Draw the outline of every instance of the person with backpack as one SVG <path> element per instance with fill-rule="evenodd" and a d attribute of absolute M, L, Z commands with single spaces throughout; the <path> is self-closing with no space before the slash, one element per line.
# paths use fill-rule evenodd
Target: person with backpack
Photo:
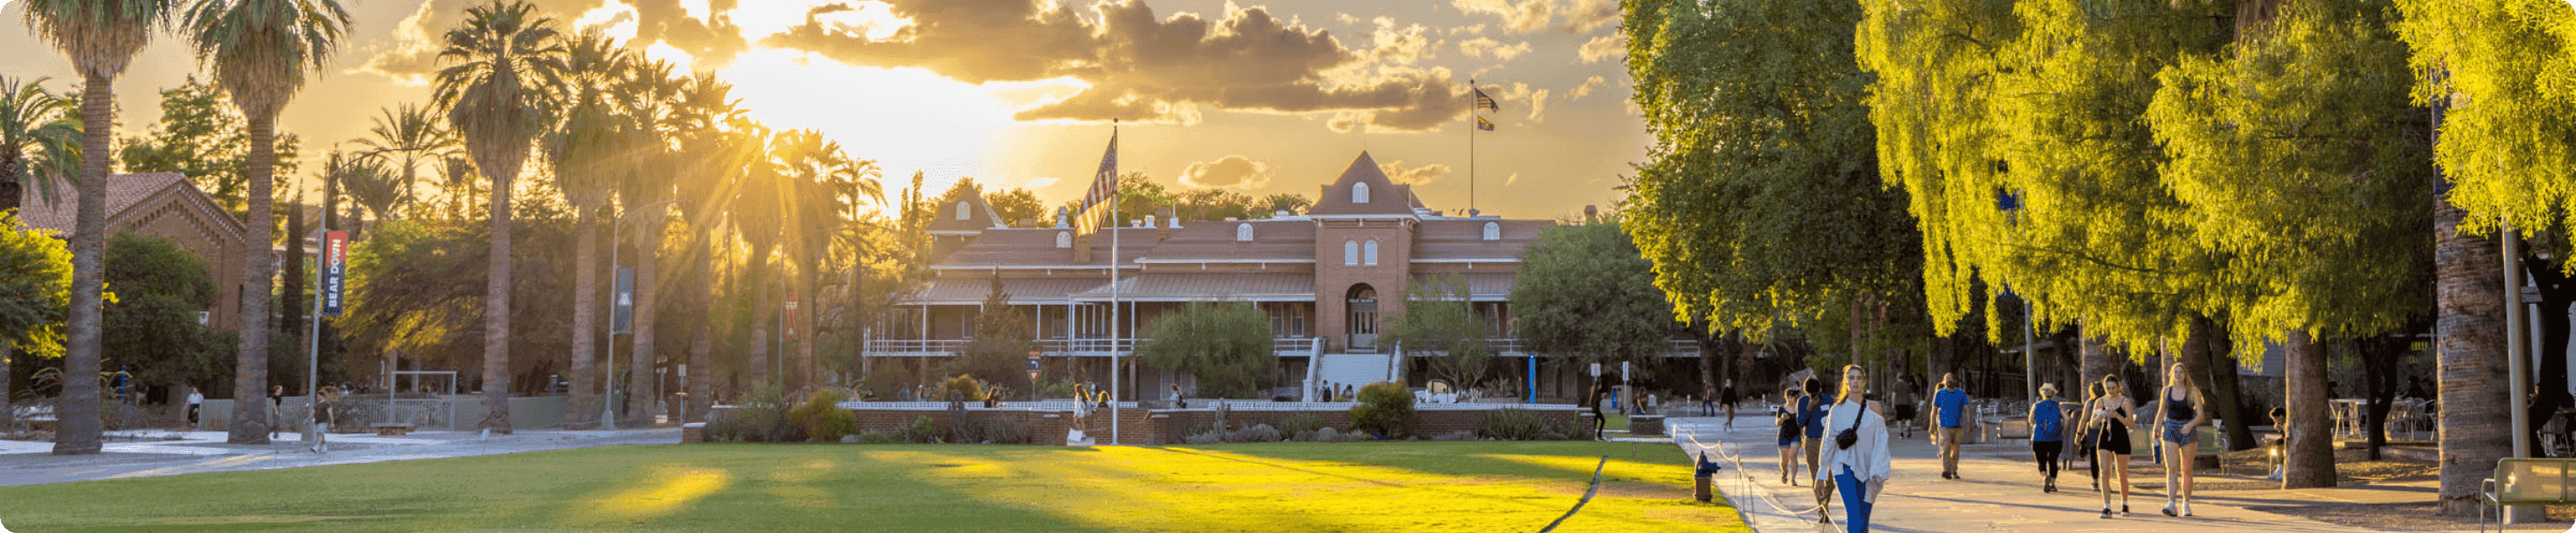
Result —
<path fill-rule="evenodd" d="M 2031 444 L 2036 461 L 2043 476 L 2043 492 L 2052 493 L 2056 491 L 2056 479 L 2059 472 L 2060 456 L 2064 445 L 2061 434 L 2063 414 L 2055 397 L 2057 387 L 2052 383 L 2041 385 L 2038 389 L 2039 400 L 2033 404 L 2029 416 L 2033 430 Z"/>

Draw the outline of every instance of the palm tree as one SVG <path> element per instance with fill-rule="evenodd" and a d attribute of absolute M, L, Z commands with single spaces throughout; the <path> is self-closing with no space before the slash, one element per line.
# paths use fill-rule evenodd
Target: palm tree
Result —
<path fill-rule="evenodd" d="M 439 161 L 452 153 L 455 142 L 449 131 L 443 128 L 431 109 L 405 103 L 396 107 L 381 109 L 369 130 L 369 137 L 358 139 L 358 143 L 368 148 L 367 156 L 387 160 L 400 174 L 396 200 L 384 207 L 410 205 L 416 202 L 419 170 L 423 164 Z M 376 212 L 379 220 L 390 218 L 391 211 Z"/>
<path fill-rule="evenodd" d="M 81 125 L 70 116 L 72 103 L 42 89 L 45 77 L 28 82 L 23 79 L 0 76 L 0 210 L 15 210 L 20 206 L 24 184 L 34 181 L 47 197 L 52 197 L 54 180 L 44 178 L 51 174 L 38 172 L 30 156 L 31 150 L 46 150 L 49 146 L 67 148 L 80 137 Z"/>
<path fill-rule="evenodd" d="M 782 249 L 788 264 L 797 266 L 791 286 L 805 307 L 794 315 L 793 331 L 800 332 L 790 379 L 790 387 L 812 384 L 818 374 L 814 352 L 816 334 L 813 324 L 820 308 L 815 298 L 827 256 L 844 225 L 845 215 L 862 196 L 873 197 L 881 195 L 880 172 L 874 161 L 851 158 L 837 142 L 827 140 L 815 130 L 795 130 L 780 134 L 782 149 L 777 150 L 778 167 L 782 170 L 781 197 L 787 204 L 779 213 L 785 219 Z"/>
<path fill-rule="evenodd" d="M 187 11 L 185 24 L 200 61 L 212 69 L 215 80 L 246 118 L 250 144 L 247 167 L 248 195 L 246 276 L 236 373 L 236 391 L 267 391 L 270 288 L 275 284 L 271 252 L 272 178 L 275 168 L 276 116 L 304 85 L 307 69 L 322 69 L 336 50 L 349 23 L 349 14 L 334 0 L 199 0 Z M 228 443 L 266 444 L 272 423 L 261 409 L 236 409 Z"/>
<path fill-rule="evenodd" d="M 66 327 L 66 348 L 62 402 L 59 410 L 55 454 L 88 454 L 100 452 L 103 424 L 100 415 L 98 374 L 99 370 L 105 228 L 105 189 L 109 168 L 109 143 L 114 117 L 113 84 L 150 40 L 156 27 L 166 24 L 173 10 L 170 0 L 28 0 L 24 6 L 27 26 L 61 53 L 83 77 L 81 165 L 74 230 L 71 241 L 73 276 Z"/>
<path fill-rule="evenodd" d="M 630 56 L 629 75 L 614 92 L 629 100 L 625 104 L 641 126 L 629 130 L 639 163 L 629 167 L 616 183 L 626 226 L 634 230 L 637 255 L 633 330 L 630 339 L 629 382 L 640 385 L 656 383 L 653 375 L 658 346 L 660 250 L 673 199 L 674 147 L 670 140 L 676 138 L 677 99 L 687 80 L 675 77 L 670 63 Z M 645 417 L 657 395 L 633 394 L 628 397 L 628 413 Z M 701 366 L 689 379 L 694 383 L 708 380 L 707 368 Z"/>
<path fill-rule="evenodd" d="M 751 125 L 729 92 L 731 85 L 703 71 L 690 79 L 679 91 L 679 104 L 673 107 L 664 127 L 677 142 L 675 152 L 693 155 L 674 166 L 679 170 L 670 185 L 677 210 L 688 227 L 684 261 L 690 270 L 682 279 L 708 279 L 716 258 L 712 237 L 725 228 L 725 206 L 749 161 L 760 157 L 762 143 L 750 135 Z M 688 383 L 688 404 L 685 419 L 702 421 L 711 407 L 714 370 L 709 350 L 715 334 L 712 321 L 701 321 L 693 335 L 689 363 L 693 376 Z M 697 284 L 690 304 L 705 309 L 713 303 L 713 282 Z"/>
<path fill-rule="evenodd" d="M 466 24 L 445 34 L 446 48 L 438 55 L 443 62 L 460 62 L 441 70 L 436 77 L 435 99 L 448 111 L 448 119 L 463 140 L 475 168 L 490 181 L 490 263 L 485 304 L 483 389 L 490 412 L 481 426 L 503 434 L 511 433 L 508 404 L 510 377 L 509 372 L 511 252 L 510 201 L 513 184 L 531 150 L 532 141 L 546 128 L 547 114 L 564 82 L 566 50 L 551 18 L 539 16 L 531 3 L 515 1 L 468 8 Z"/>
<path fill-rule="evenodd" d="M 566 57 L 567 80 L 572 86 L 560 118 L 542 140 L 558 186 L 575 211 L 576 254 L 570 366 L 572 393 L 567 420 L 569 426 L 587 427 L 597 422 L 592 418 L 598 411 L 595 372 L 598 239 L 595 216 L 614 194 L 617 177 L 635 164 L 636 149 L 628 144 L 641 139 L 629 132 L 638 127 L 612 98 L 612 85 L 621 82 L 631 61 L 628 52 L 606 35 L 588 31 L 571 40 Z"/>
<path fill-rule="evenodd" d="M 326 165 L 326 171 L 356 206 L 371 214 L 372 218 L 362 218 L 350 224 L 354 238 L 361 238 L 379 222 L 390 219 L 394 210 L 404 202 L 404 183 L 401 177 L 386 166 L 388 159 L 366 154 L 347 155 L 342 163 L 343 154 L 335 153 L 332 160 L 339 165 Z"/>

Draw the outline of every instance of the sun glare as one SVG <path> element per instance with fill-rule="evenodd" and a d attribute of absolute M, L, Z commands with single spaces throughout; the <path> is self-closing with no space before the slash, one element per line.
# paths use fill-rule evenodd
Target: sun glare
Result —
<path fill-rule="evenodd" d="M 914 170 L 926 171 L 935 186 L 965 175 L 1006 181 L 1023 177 L 991 175 L 988 149 L 1003 129 L 1012 125 L 1011 112 L 1019 103 L 1001 93 L 1025 90 L 1020 84 L 993 84 L 982 86 L 955 81 L 924 70 L 907 68 L 891 69 L 849 66 L 811 53 L 776 49 L 755 49 L 740 56 L 720 74 L 736 85 L 734 93 L 753 117 L 776 129 L 815 129 L 840 142 L 853 156 L 878 160 L 892 191 Z"/>
<path fill-rule="evenodd" d="M 634 10 L 626 5 L 617 3 L 610 3 L 601 7 L 591 9 L 575 19 L 573 26 L 578 29 L 585 29 L 604 24 L 623 15 L 624 19 L 612 25 L 603 26 L 604 33 L 621 43 L 630 40 L 637 34 L 637 23 Z"/>

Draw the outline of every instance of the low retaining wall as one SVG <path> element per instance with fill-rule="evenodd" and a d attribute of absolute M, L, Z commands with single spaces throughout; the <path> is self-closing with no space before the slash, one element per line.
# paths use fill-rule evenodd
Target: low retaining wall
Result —
<path fill-rule="evenodd" d="M 1063 445 L 1068 430 L 1081 426 L 1097 443 L 1111 442 L 1113 413 L 1107 409 L 1094 410 L 1087 418 L 1078 419 L 1072 402 L 1031 402 L 990 408 L 970 404 L 965 409 L 966 424 L 1015 423 L 1029 429 L 1032 444 Z M 1136 407 L 1134 402 L 1124 402 L 1115 414 L 1117 438 L 1121 444 L 1158 445 L 1181 444 L 1189 427 L 1214 424 L 1217 410 L 1194 399 L 1188 409 L 1152 409 Z M 1577 424 L 1577 406 L 1557 404 L 1477 404 L 1417 404 L 1412 434 L 1427 437 L 1474 431 L 1489 413 L 1505 408 L 1532 411 L 1547 423 L 1568 426 Z M 1263 423 L 1278 428 L 1285 419 L 1300 414 L 1313 414 L 1328 427 L 1349 431 L 1351 403 L 1272 402 L 1245 400 L 1229 403 L 1228 425 L 1234 429 Z M 945 427 L 951 414 L 941 402 L 845 402 L 839 406 L 852 412 L 860 432 L 893 433 L 911 425 L 916 419 L 925 417 Z M 732 418 L 738 410 L 732 406 L 718 406 L 709 413 L 709 427 Z"/>
<path fill-rule="evenodd" d="M 558 428 L 562 426 L 568 397 L 563 396 L 510 397 L 511 419 L 513 429 L 539 429 Z M 460 395 L 438 401 L 452 406 L 454 414 L 452 425 L 443 423 L 416 429 L 433 430 L 470 430 L 479 428 L 479 423 L 488 413 L 480 395 Z M 201 406 L 199 429 L 205 431 L 229 431 L 234 399 L 209 399 Z M 279 431 L 302 431 L 308 407 L 307 397 L 285 397 L 280 412 L 283 424 L 279 426 Z M 343 416 L 343 423 L 333 426 L 335 431 L 345 427 L 360 427 L 351 425 L 351 420 L 373 420 L 375 416 L 365 415 Z M 378 409 L 383 405 L 381 397 L 364 404 L 363 408 Z M 410 399 L 411 405 L 421 405 L 425 402 Z M 444 423 L 446 416 L 443 410 L 438 417 Z"/>

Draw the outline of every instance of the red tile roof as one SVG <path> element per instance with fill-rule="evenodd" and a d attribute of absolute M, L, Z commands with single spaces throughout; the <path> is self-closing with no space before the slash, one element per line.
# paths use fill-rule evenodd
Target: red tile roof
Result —
<path fill-rule="evenodd" d="M 54 201 L 48 202 L 36 187 L 25 187 L 21 199 L 20 222 L 27 227 L 54 230 L 67 234 L 73 229 L 78 203 L 77 191 L 67 184 L 56 187 Z M 184 175 L 177 173 L 112 174 L 107 180 L 106 215 L 111 219 L 140 202 L 167 188 L 189 182 Z"/>
<path fill-rule="evenodd" d="M 1315 204 L 1308 212 L 1312 215 L 1330 216 L 1341 215 L 1412 215 L 1414 201 L 1407 190 L 1392 183 L 1369 154 L 1364 151 L 1332 185 L 1325 187 Z M 1351 186 L 1356 183 L 1366 183 L 1371 193 L 1368 203 L 1352 202 Z"/>

